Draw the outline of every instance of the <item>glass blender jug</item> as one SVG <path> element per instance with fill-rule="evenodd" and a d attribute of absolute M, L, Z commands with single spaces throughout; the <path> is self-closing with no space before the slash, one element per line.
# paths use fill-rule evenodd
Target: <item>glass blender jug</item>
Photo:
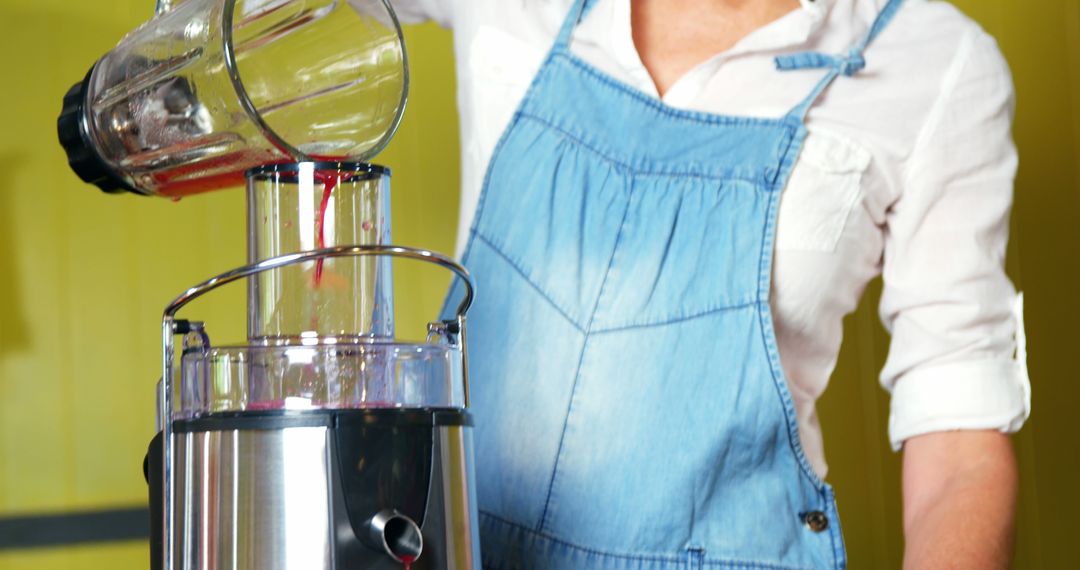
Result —
<path fill-rule="evenodd" d="M 401 118 L 407 96 L 408 80 L 405 46 L 399 24 L 387 0 L 186 0 L 159 3 L 158 13 L 96 62 L 84 80 L 69 90 L 58 123 L 59 135 L 73 170 L 84 180 L 110 192 L 128 191 L 173 198 L 243 184 L 246 170 L 266 164 L 311 160 L 363 162 L 387 145 Z"/>

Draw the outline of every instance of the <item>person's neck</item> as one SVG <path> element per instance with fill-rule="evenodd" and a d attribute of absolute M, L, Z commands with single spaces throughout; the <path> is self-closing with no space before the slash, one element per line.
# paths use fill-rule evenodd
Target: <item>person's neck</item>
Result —
<path fill-rule="evenodd" d="M 643 64 L 650 74 L 661 96 L 689 70 L 718 53 L 728 50 L 748 34 L 799 7 L 799 0 L 631 0 L 633 40 Z"/>

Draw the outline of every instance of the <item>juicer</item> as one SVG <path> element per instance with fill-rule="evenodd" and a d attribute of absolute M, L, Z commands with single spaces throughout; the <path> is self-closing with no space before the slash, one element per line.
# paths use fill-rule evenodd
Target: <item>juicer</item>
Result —
<path fill-rule="evenodd" d="M 189 288 L 165 308 L 163 323 L 163 379 L 160 390 L 161 432 L 152 444 L 147 461 L 152 510 L 152 561 L 171 553 L 172 569 L 244 569 L 477 568 L 479 563 L 465 337 L 466 314 L 473 298 L 471 279 L 463 267 L 436 252 L 383 244 L 390 230 L 376 226 L 379 213 L 386 211 L 387 170 L 367 164 L 294 163 L 254 169 L 248 175 L 249 232 L 250 263 Z M 465 293 L 452 319 L 430 322 L 426 340 L 410 343 L 393 337 L 390 262 L 394 258 L 419 260 L 451 270 L 463 281 Z M 206 322 L 176 318 L 188 303 L 222 286 L 243 279 L 248 281 L 248 343 L 217 346 Z M 328 247 L 290 252 L 280 250 L 312 233 L 295 221 L 306 206 L 326 192 L 313 174 L 330 172 L 341 178 L 330 193 L 336 224 L 323 234 Z M 358 234 L 366 243 L 338 245 L 338 238 Z M 350 203 L 367 214 L 341 210 Z M 181 336 L 178 358 L 174 339 Z"/>
<path fill-rule="evenodd" d="M 165 570 L 328 570 L 380 568 L 461 569 L 480 568 L 467 374 L 466 315 L 474 296 L 468 272 L 446 255 L 392 244 L 389 199 L 390 170 L 367 162 L 390 140 L 403 112 L 409 80 L 401 30 L 387 0 L 189 0 L 160 4 L 156 16 L 124 38 L 67 93 L 58 123 L 59 135 L 75 174 L 104 190 L 176 198 L 244 183 L 247 191 L 248 263 L 188 288 L 165 307 L 162 322 L 162 371 L 158 387 L 157 430 L 144 462 L 151 509 L 151 568 Z M 395 260 L 419 261 L 449 270 L 462 284 L 463 296 L 449 319 L 433 319 L 423 340 L 399 339 L 394 325 L 393 266 Z M 247 337 L 243 343 L 219 343 L 210 323 L 178 316 L 189 303 L 225 285 L 247 281 Z"/>

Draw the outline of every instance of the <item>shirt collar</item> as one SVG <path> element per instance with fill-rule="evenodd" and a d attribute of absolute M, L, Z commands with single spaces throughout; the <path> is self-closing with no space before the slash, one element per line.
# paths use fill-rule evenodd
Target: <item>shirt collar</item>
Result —
<path fill-rule="evenodd" d="M 806 43 L 825 23 L 827 15 L 835 0 L 800 0 L 800 8 L 751 33 L 735 45 L 727 55 L 749 52 L 788 48 Z"/>
<path fill-rule="evenodd" d="M 743 52 L 787 47 L 804 43 L 825 24 L 827 14 L 836 0 L 799 0 L 800 8 L 750 34 L 731 48 L 731 53 L 739 53 Z M 610 26 L 611 40 L 622 49 L 626 43 L 632 48 L 629 0 L 605 0 L 597 3 L 607 5 L 609 17 L 613 20 Z M 778 27 L 782 30 L 773 29 Z"/>
<path fill-rule="evenodd" d="M 802 10 L 808 14 L 815 21 L 816 27 L 820 27 L 826 15 L 834 0 L 800 0 Z"/>
<path fill-rule="evenodd" d="M 718 54 L 697 67 L 705 68 L 717 65 L 723 60 L 739 54 L 763 51 L 779 51 L 805 44 L 824 24 L 835 0 L 800 0 L 800 8 L 751 33 L 726 52 Z M 638 82 L 639 88 L 651 93 L 655 88 L 637 53 L 632 37 L 629 0 L 599 0 L 593 8 L 593 18 L 599 17 L 606 22 L 591 22 L 589 18 L 582 22 L 581 27 L 596 25 L 607 29 L 608 45 L 612 47 L 614 59 Z"/>

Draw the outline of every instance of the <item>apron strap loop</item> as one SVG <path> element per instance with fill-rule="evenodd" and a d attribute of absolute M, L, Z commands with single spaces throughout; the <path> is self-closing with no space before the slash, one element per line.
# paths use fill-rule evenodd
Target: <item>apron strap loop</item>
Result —
<path fill-rule="evenodd" d="M 799 69 L 835 69 L 841 74 L 850 77 L 865 67 L 865 60 L 859 50 L 852 48 L 847 56 L 839 56 L 814 52 L 804 52 L 795 54 L 779 56 L 774 59 L 777 69 L 783 71 Z"/>
<path fill-rule="evenodd" d="M 808 96 L 787 114 L 803 121 L 809 109 L 836 77 L 842 75 L 850 77 L 865 68 L 866 64 L 863 54 L 866 48 L 885 28 L 891 21 L 902 4 L 904 0 L 889 0 L 876 17 L 870 29 L 864 38 L 851 47 L 846 55 L 835 55 L 818 52 L 803 52 L 775 57 L 776 69 L 783 71 L 802 69 L 828 69 L 829 71 L 825 76 L 814 88 Z"/>

